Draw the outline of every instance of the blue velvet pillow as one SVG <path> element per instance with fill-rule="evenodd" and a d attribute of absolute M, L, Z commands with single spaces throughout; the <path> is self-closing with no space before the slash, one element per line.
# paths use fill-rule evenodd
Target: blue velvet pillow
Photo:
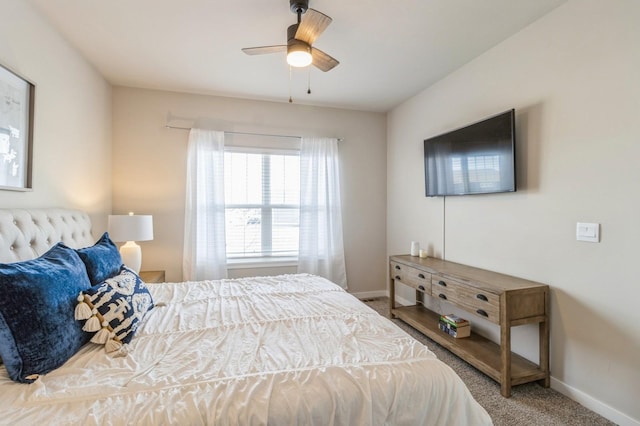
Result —
<path fill-rule="evenodd" d="M 81 320 L 86 319 L 83 329 L 88 332 L 97 332 L 90 341 L 100 344 L 105 344 L 106 352 L 112 352 L 119 349 L 122 345 L 130 342 L 144 317 L 146 313 L 154 307 L 153 301 L 146 285 L 135 272 L 123 265 L 119 274 L 85 291 L 83 300 L 79 300 L 76 310 L 76 319 Z"/>
<path fill-rule="evenodd" d="M 40 375 L 47 373 L 60 366 L 79 350 L 81 346 L 88 342 L 91 335 L 83 331 L 80 324 L 74 319 L 74 309 L 79 293 L 89 288 L 90 284 L 84 264 L 74 250 L 58 243 L 39 258 L 27 261 L 0 265 L 0 355 L 12 380 L 27 383 L 33 382 Z"/>
<path fill-rule="evenodd" d="M 109 278 L 111 278 L 118 274 L 123 263 L 118 249 L 109 236 L 106 231 L 102 236 L 93 246 L 76 250 L 86 267 L 89 278 L 92 285 L 98 284 Z"/>

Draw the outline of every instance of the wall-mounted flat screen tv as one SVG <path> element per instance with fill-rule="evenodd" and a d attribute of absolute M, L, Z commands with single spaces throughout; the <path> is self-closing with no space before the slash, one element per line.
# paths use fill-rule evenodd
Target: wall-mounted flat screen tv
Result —
<path fill-rule="evenodd" d="M 440 196 L 509 192 L 516 192 L 515 144 L 515 110 L 511 109 L 473 124 L 436 136 L 424 140 L 425 182 L 427 197 Z"/>

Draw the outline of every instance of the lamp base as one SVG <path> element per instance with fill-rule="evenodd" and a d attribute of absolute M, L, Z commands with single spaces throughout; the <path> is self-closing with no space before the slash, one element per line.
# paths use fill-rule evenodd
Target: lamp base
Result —
<path fill-rule="evenodd" d="M 141 247 L 133 241 L 128 241 L 120 247 L 120 252 L 123 263 L 137 274 L 140 270 L 142 257 L 141 252 Z"/>

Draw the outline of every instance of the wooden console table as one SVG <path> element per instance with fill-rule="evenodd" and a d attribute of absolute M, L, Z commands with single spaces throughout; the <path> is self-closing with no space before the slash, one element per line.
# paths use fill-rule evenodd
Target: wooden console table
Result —
<path fill-rule="evenodd" d="M 500 383 L 502 396 L 510 397 L 511 386 L 536 381 L 546 387 L 550 385 L 549 364 L 549 287 L 544 284 L 434 258 L 422 258 L 406 255 L 390 256 L 390 309 L 392 318 L 399 318 Z M 438 298 L 498 325 L 500 329 L 500 344 L 495 343 L 473 332 L 470 337 L 456 339 L 438 329 L 439 314 L 426 308 L 423 304 L 424 297 Z M 539 365 L 511 352 L 511 326 L 539 323 Z M 416 289 L 416 306 L 395 306 L 395 286 L 397 281 Z M 466 317 L 473 325 L 473 318 Z"/>

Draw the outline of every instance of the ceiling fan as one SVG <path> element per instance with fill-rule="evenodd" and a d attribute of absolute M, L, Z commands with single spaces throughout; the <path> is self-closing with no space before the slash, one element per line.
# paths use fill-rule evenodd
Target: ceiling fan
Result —
<path fill-rule="evenodd" d="M 312 64 L 319 69 L 325 72 L 331 70 L 340 63 L 337 60 L 324 52 L 312 46 L 314 42 L 328 26 L 332 22 L 332 18 L 318 11 L 308 7 L 309 0 L 290 0 L 290 10 L 297 15 L 297 23 L 288 27 L 287 34 L 287 45 L 278 45 L 243 48 L 242 51 L 249 55 L 266 54 L 287 51 L 287 63 L 292 66 L 297 67 L 305 67 Z"/>

